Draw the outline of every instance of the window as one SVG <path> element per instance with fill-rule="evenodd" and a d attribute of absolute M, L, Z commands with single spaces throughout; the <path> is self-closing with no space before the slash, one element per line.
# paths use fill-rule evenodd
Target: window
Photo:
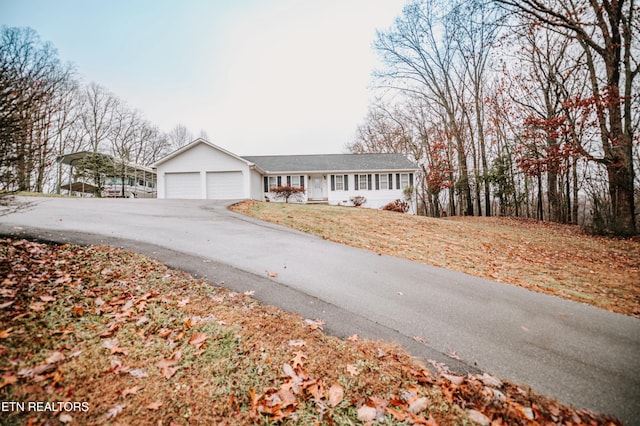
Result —
<path fill-rule="evenodd" d="M 390 189 L 389 188 L 389 178 L 388 180 L 389 175 L 385 174 L 380 174 L 379 177 L 379 189 L 384 190 Z"/>
<path fill-rule="evenodd" d="M 399 177 L 398 184 L 398 189 L 404 189 L 410 186 L 413 186 L 413 173 L 403 173 L 396 176 Z"/>
<path fill-rule="evenodd" d="M 358 176 L 359 182 L 359 187 L 361 190 L 365 190 L 369 189 L 367 175 L 360 175 Z"/>
<path fill-rule="evenodd" d="M 331 191 L 347 191 L 349 190 L 348 183 L 348 175 L 332 175 L 330 176 L 331 184 Z"/>
<path fill-rule="evenodd" d="M 290 186 L 296 187 L 300 187 L 300 176 L 290 176 L 289 182 Z"/>
<path fill-rule="evenodd" d="M 278 186 L 278 180 L 276 176 L 269 176 L 268 179 L 268 189 L 269 191 L 274 188 Z"/>

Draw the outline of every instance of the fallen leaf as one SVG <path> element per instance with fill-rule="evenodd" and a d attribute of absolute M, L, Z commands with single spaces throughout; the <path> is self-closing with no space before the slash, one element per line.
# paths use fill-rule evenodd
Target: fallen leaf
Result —
<path fill-rule="evenodd" d="M 245 291 L 243 294 L 246 296 L 253 296 L 255 293 L 255 291 Z"/>
<path fill-rule="evenodd" d="M 39 312 L 40 312 L 44 311 L 45 307 L 43 302 L 34 302 L 30 304 L 29 307 L 32 311 Z"/>
<path fill-rule="evenodd" d="M 209 336 L 205 333 L 196 333 L 189 339 L 188 343 L 193 345 L 196 349 L 200 349 L 200 348 L 208 338 Z"/>
<path fill-rule="evenodd" d="M 4 309 L 10 306 L 14 303 L 14 301 L 11 301 L 7 302 L 0 304 L 0 309 Z"/>
<path fill-rule="evenodd" d="M 356 342 L 360 339 L 359 338 L 358 334 L 354 334 L 350 336 L 346 339 L 349 341 Z"/>
<path fill-rule="evenodd" d="M 459 360 L 461 359 L 454 350 L 449 350 L 447 354 L 449 357 L 454 359 Z"/>
<path fill-rule="evenodd" d="M 183 307 L 187 305 L 190 301 L 189 297 L 184 299 L 178 302 L 178 306 Z"/>
<path fill-rule="evenodd" d="M 159 401 L 155 402 L 154 402 L 147 405 L 146 408 L 150 410 L 157 410 L 163 405 L 162 402 L 157 402 Z"/>
<path fill-rule="evenodd" d="M 0 338 L 3 339 L 7 338 L 10 336 L 11 332 L 13 329 L 13 327 L 11 327 L 2 331 L 0 331 Z"/>
<path fill-rule="evenodd" d="M 17 382 L 18 378 L 15 374 L 10 374 L 12 375 L 3 375 L 2 379 L 3 379 L 2 383 L 0 383 L 0 389 L 4 388 L 6 386 L 14 384 Z"/>
<path fill-rule="evenodd" d="M 300 366 L 300 368 L 303 364 L 303 359 L 307 358 L 307 356 L 301 351 L 299 351 L 295 353 L 295 356 L 292 361 L 293 367 L 294 369 Z"/>
<path fill-rule="evenodd" d="M 442 376 L 455 385 L 459 385 L 462 384 L 465 378 L 463 376 L 459 376 L 450 374 L 442 374 Z"/>
<path fill-rule="evenodd" d="M 268 276 L 273 278 L 278 277 L 278 273 L 270 271 L 266 270 L 268 271 L 266 271 Z"/>
<path fill-rule="evenodd" d="M 123 398 L 129 395 L 136 395 L 137 393 L 141 388 L 140 386 L 136 386 L 128 388 L 127 388 L 123 390 L 122 395 Z"/>
<path fill-rule="evenodd" d="M 73 420 L 72 416 L 67 413 L 61 413 L 59 417 L 59 421 L 62 423 L 69 423 L 73 421 Z"/>
<path fill-rule="evenodd" d="M 118 405 L 109 409 L 105 415 L 105 420 L 108 420 L 113 419 L 119 414 L 126 408 L 126 405 Z"/>
<path fill-rule="evenodd" d="M 377 412 L 376 408 L 365 405 L 364 405 L 357 410 L 357 418 L 362 422 L 369 423 L 367 422 L 372 422 L 376 419 L 377 413 Z"/>
<path fill-rule="evenodd" d="M 313 320 L 309 319 L 305 319 L 305 323 L 313 330 L 323 330 L 323 325 L 325 324 L 324 320 L 319 319 Z"/>
<path fill-rule="evenodd" d="M 49 357 L 45 360 L 47 363 L 52 364 L 56 363 L 65 359 L 65 355 L 61 352 L 57 351 L 51 353 Z"/>
<path fill-rule="evenodd" d="M 177 368 L 167 367 L 166 367 L 161 370 L 162 375 L 166 378 L 164 379 L 169 379 L 175 375 L 175 374 L 178 370 Z"/>
<path fill-rule="evenodd" d="M 82 316 L 84 313 L 84 308 L 81 306 L 75 306 L 72 310 L 73 313 L 77 316 Z"/>
<path fill-rule="evenodd" d="M 329 388 L 328 393 L 328 399 L 330 407 L 335 407 L 343 400 L 344 394 L 344 389 L 340 385 L 336 383 Z"/>
<path fill-rule="evenodd" d="M 55 299 L 57 298 L 48 295 L 44 295 L 39 297 L 42 302 L 49 302 L 57 300 Z"/>
<path fill-rule="evenodd" d="M 410 413 L 417 414 L 418 414 L 428 408 L 429 404 L 429 399 L 425 397 L 421 397 L 416 399 L 410 403 L 408 408 L 407 409 Z"/>
<path fill-rule="evenodd" d="M 468 417 L 473 421 L 478 423 L 483 426 L 488 426 L 491 422 L 491 421 L 487 416 L 480 412 L 475 410 L 469 410 L 467 413 Z"/>
<path fill-rule="evenodd" d="M 303 340 L 290 340 L 289 342 L 289 346 L 298 347 L 302 347 L 306 345 L 306 342 Z"/>
<path fill-rule="evenodd" d="M 136 369 L 132 370 L 129 370 L 129 374 L 137 378 L 143 378 L 148 377 L 148 373 L 143 369 Z"/>
<path fill-rule="evenodd" d="M 346 368 L 348 373 L 353 377 L 357 376 L 359 373 L 357 367 L 351 364 L 347 364 Z"/>

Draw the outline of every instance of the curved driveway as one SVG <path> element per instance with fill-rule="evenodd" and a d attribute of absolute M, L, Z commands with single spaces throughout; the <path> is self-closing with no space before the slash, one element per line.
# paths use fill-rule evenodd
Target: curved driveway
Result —
<path fill-rule="evenodd" d="M 330 242 L 286 228 L 244 217 L 228 211 L 225 203 L 201 200 L 161 200 L 34 198 L 30 209 L 0 217 L 0 233 L 36 236 L 50 240 L 119 245 L 154 257 L 170 265 L 210 279 L 236 291 L 255 291 L 256 298 L 311 318 L 321 318 L 326 321 L 325 330 L 341 337 L 356 333 L 364 337 L 396 341 L 419 357 L 443 362 L 458 371 L 482 371 L 530 386 L 536 390 L 578 407 L 616 415 L 629 424 L 639 424 L 640 414 L 640 320 L 515 287 Z M 277 277 L 270 277 L 267 271 L 277 273 Z"/>

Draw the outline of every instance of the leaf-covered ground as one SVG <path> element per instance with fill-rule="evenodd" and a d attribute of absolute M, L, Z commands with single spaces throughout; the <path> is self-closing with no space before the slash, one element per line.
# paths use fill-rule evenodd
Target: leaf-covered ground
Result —
<path fill-rule="evenodd" d="M 461 217 L 445 219 L 438 219 L 393 213 L 373 209 L 247 201 L 231 207 L 234 211 L 295 228 L 333 241 L 342 243 L 502 282 L 592 305 L 615 312 L 640 318 L 640 240 L 620 239 L 587 235 L 577 226 L 554 224 L 525 219 L 507 218 Z"/>
<path fill-rule="evenodd" d="M 55 246 L 21 240 L 0 240 L 0 395 L 3 425 L 82 424 L 159 425 L 328 424 L 345 425 L 368 424 L 404 425 L 529 424 L 621 424 L 618 420 L 572 409 L 520 387 L 487 375 L 462 377 L 450 373 L 444 365 L 434 363 L 430 370 L 414 362 L 405 351 L 395 346 L 362 340 L 355 336 L 342 340 L 323 334 L 321 319 L 307 319 L 258 303 L 247 294 L 237 294 L 170 269 L 141 255 L 106 247 Z"/>

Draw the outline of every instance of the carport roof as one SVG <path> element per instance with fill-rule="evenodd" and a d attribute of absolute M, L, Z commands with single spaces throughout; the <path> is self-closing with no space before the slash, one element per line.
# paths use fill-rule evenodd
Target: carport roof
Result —
<path fill-rule="evenodd" d="M 394 153 L 367 153 L 365 154 L 331 154 L 309 155 L 286 155 L 264 156 L 242 156 L 246 160 L 255 164 L 268 173 L 284 172 L 301 173 L 324 172 L 351 172 L 376 171 L 412 171 L 417 170 L 417 166 L 402 154 Z"/>

